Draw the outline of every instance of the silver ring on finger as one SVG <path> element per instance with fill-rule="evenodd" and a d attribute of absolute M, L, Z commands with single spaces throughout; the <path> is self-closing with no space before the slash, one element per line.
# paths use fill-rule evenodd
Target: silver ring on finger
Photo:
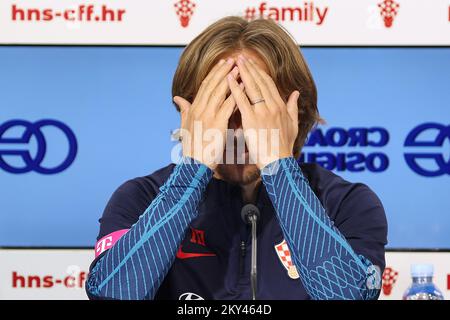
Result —
<path fill-rule="evenodd" d="M 254 101 L 251 101 L 251 105 L 253 106 L 257 104 L 258 103 L 266 102 L 265 101 L 265 99 L 258 99 Z"/>

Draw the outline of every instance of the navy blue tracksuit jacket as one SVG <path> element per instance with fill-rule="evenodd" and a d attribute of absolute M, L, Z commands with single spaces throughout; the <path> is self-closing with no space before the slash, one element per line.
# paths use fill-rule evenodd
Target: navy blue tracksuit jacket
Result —
<path fill-rule="evenodd" d="M 240 214 L 243 204 L 239 187 L 214 178 L 209 168 L 189 158 L 185 158 L 178 165 L 172 164 L 147 176 L 129 180 L 117 189 L 107 205 L 100 222 L 100 231 L 95 249 L 96 257 L 91 265 L 86 287 L 87 294 L 92 299 L 251 299 L 250 270 L 251 246 L 250 227 L 243 223 Z M 385 267 L 384 248 L 387 242 L 387 224 L 383 207 L 379 199 L 366 185 L 350 183 L 316 164 L 298 164 L 294 158 L 284 158 L 270 164 L 261 171 L 262 182 L 259 188 L 256 204 L 261 214 L 257 230 L 258 242 L 258 299 L 376 299 L 380 293 L 381 275 Z"/>

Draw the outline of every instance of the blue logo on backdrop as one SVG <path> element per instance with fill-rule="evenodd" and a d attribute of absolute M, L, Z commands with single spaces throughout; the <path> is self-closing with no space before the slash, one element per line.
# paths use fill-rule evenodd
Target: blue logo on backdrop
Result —
<path fill-rule="evenodd" d="M 352 128 L 346 129 L 337 127 L 333 127 L 324 132 L 319 128 L 312 131 L 309 135 L 304 147 L 361 147 L 365 148 L 370 147 L 385 147 L 389 141 L 389 133 L 386 129 L 381 127 L 361 128 Z M 330 152 L 302 152 L 299 162 L 303 162 L 316 163 L 329 170 L 360 172 L 366 170 L 373 172 L 381 172 L 386 170 L 389 165 L 389 159 L 387 155 L 381 152 L 374 152 L 366 153 L 353 151 L 351 152 L 340 152 L 336 153 Z"/>
<path fill-rule="evenodd" d="M 443 154 L 443 152 L 433 152 L 413 153 L 409 152 L 404 154 L 405 159 L 409 167 L 415 172 L 422 176 L 433 177 L 440 176 L 446 174 L 450 174 L 450 161 L 445 161 Z M 408 135 L 404 144 L 405 147 L 442 147 L 446 140 L 450 141 L 450 126 L 446 126 L 438 123 L 424 123 L 414 128 Z M 438 169 L 432 170 L 428 169 L 421 165 L 416 161 L 419 159 L 432 159 Z M 419 136 L 425 134 L 433 134 L 433 138 L 425 141 L 419 139 Z"/>
<path fill-rule="evenodd" d="M 66 170 L 73 162 L 77 153 L 77 140 L 72 130 L 65 124 L 57 120 L 45 119 L 33 123 L 25 120 L 14 120 L 8 121 L 0 125 L 0 168 L 10 173 L 19 174 L 34 171 L 43 174 L 55 174 Z M 64 134 L 68 141 L 68 152 L 65 158 L 59 165 L 49 168 L 42 165 L 47 152 L 47 142 L 42 130 L 43 127 L 53 127 L 58 129 Z M 4 149 L 3 145 L 24 144 L 29 144 L 32 137 L 36 139 L 37 146 L 34 158 L 29 149 L 23 150 L 11 149 Z M 26 166 L 15 166 L 5 161 L 5 156 L 15 156 L 21 158 Z M 22 135 L 18 137 L 10 138 L 4 137 L 6 132 L 19 128 L 24 128 Z"/>

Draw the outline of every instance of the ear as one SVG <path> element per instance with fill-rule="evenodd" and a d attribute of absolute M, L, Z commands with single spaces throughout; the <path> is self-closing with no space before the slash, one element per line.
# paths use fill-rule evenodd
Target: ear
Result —
<path fill-rule="evenodd" d="M 288 99 L 287 106 L 287 110 L 289 114 L 292 119 L 298 119 L 298 100 L 300 95 L 299 91 L 296 90 L 292 92 Z"/>
<path fill-rule="evenodd" d="M 190 106 L 191 105 L 190 102 L 183 98 L 179 96 L 174 96 L 173 99 L 174 103 L 179 107 L 181 113 L 184 113 Z"/>

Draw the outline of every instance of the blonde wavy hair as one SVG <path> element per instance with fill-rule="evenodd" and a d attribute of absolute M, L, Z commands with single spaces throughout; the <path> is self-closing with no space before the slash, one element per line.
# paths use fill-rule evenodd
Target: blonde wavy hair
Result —
<path fill-rule="evenodd" d="M 260 18 L 249 22 L 239 16 L 228 16 L 217 21 L 208 27 L 188 44 L 181 55 L 173 80 L 172 89 L 172 96 L 180 96 L 192 102 L 203 80 L 212 68 L 222 57 L 245 49 L 256 53 L 267 66 L 271 76 L 276 84 L 282 99 L 286 101 L 291 93 L 295 90 L 300 91 L 299 104 L 299 130 L 294 146 L 294 155 L 298 157 L 308 133 L 320 120 L 317 105 L 317 90 L 312 76 L 299 47 L 288 32 L 281 26 L 272 20 Z M 178 111 L 178 106 L 174 104 Z"/>

